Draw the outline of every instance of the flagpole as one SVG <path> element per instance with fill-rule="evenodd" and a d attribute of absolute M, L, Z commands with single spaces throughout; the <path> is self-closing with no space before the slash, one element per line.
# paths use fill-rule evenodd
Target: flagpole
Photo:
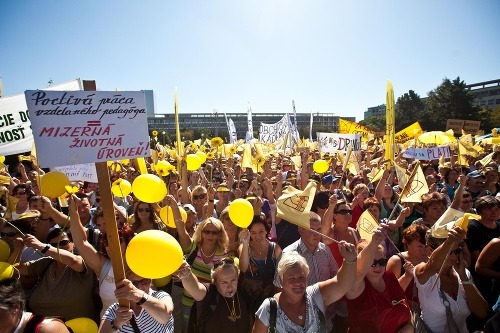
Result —
<path fill-rule="evenodd" d="M 433 283 L 431 287 L 431 291 L 433 291 L 441 274 L 442 274 L 445 264 L 449 257 L 451 253 L 451 251 L 448 251 L 445 258 L 444 259 L 439 271 L 438 274 L 437 278 Z M 455 242 L 452 242 L 450 246 L 450 247 L 452 250 L 455 245 Z"/>
<path fill-rule="evenodd" d="M 337 244 L 341 243 L 337 240 L 321 233 L 317 231 L 312 229 L 307 229 L 310 231 L 323 237 L 328 239 Z"/>

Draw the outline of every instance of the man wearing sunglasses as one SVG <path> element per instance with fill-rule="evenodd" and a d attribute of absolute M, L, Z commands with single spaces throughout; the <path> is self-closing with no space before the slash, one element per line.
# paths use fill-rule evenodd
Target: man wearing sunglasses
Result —
<path fill-rule="evenodd" d="M 192 272 L 188 263 L 184 262 L 179 270 L 175 274 L 182 282 L 183 286 L 187 292 L 189 292 L 196 301 L 190 314 L 189 331 L 194 327 L 198 328 L 195 332 L 206 333 L 235 332 L 249 332 L 252 324 L 254 315 L 249 310 L 247 304 L 251 304 L 248 296 L 238 284 L 239 268 L 233 257 L 225 257 L 215 263 L 211 272 L 212 284 L 202 284 Z"/>

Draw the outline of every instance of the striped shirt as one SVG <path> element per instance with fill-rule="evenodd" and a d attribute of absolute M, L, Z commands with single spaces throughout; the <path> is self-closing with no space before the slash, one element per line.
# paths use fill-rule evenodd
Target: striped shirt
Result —
<path fill-rule="evenodd" d="M 156 321 L 146 310 L 142 308 L 138 316 L 134 316 L 138 327 L 141 333 L 174 333 L 174 320 L 172 314 L 167 323 L 163 324 Z M 106 311 L 102 319 L 104 320 L 111 321 L 116 318 L 116 311 L 119 306 L 119 303 L 113 303 Z M 171 298 L 166 292 L 162 291 L 154 291 L 150 290 L 149 294 L 153 297 L 160 299 L 167 297 Z M 125 324 L 120 328 L 119 332 L 124 333 L 134 333 L 134 330 L 131 324 Z"/>

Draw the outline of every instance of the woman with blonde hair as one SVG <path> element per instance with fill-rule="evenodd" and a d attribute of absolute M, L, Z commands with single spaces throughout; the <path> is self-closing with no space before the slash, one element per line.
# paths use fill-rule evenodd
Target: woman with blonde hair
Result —
<path fill-rule="evenodd" d="M 191 267 L 193 272 L 201 283 L 211 283 L 211 278 L 210 274 L 214 264 L 225 256 L 229 242 L 227 234 L 221 221 L 215 218 L 211 217 L 204 219 L 196 228 L 193 237 L 189 236 L 184 223 L 182 220 L 177 202 L 173 196 L 168 195 L 166 199 L 166 204 L 172 208 L 175 223 L 179 237 L 179 242 L 186 258 L 186 260 Z M 179 313 L 174 311 L 174 326 L 182 325 L 184 332 L 186 332 L 189 320 L 189 316 L 194 300 L 189 293 L 184 291 L 182 298 L 182 307 L 177 302 L 174 289 L 176 287 L 182 288 L 180 281 L 174 281 L 174 286 L 172 292 L 175 307 L 183 309 L 183 319 L 175 320 Z"/>

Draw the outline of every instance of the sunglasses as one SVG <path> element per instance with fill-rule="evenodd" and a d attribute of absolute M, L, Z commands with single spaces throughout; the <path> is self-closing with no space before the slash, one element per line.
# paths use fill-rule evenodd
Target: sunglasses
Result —
<path fill-rule="evenodd" d="M 200 194 L 198 195 L 193 195 L 193 200 L 195 200 L 204 199 L 206 196 L 206 194 Z"/>
<path fill-rule="evenodd" d="M 341 209 L 343 210 L 339 210 L 335 213 L 337 214 L 342 215 L 352 215 L 352 210 L 348 209 Z"/>
<path fill-rule="evenodd" d="M 57 247 L 55 248 L 60 247 L 66 246 L 72 241 L 68 240 L 62 240 L 60 241 L 55 243 L 51 243 L 49 244 L 53 247 Z"/>
<path fill-rule="evenodd" d="M 451 251 L 450 254 L 452 254 L 452 253 L 456 255 L 456 256 L 460 255 L 463 251 L 462 248 L 458 248 L 456 249 Z"/>
<path fill-rule="evenodd" d="M 6 232 L 8 233 L 1 232 L 0 235 L 3 238 L 7 237 L 11 238 L 16 236 L 19 233 L 15 232 Z"/>
<path fill-rule="evenodd" d="M 144 212 L 148 212 L 148 214 L 151 210 L 148 208 L 138 208 L 138 212 L 142 212 L 140 213 Z"/>
<path fill-rule="evenodd" d="M 213 230 L 207 230 L 205 229 L 201 232 L 204 232 L 202 233 L 208 235 L 210 234 L 215 235 L 219 235 L 220 233 L 220 232 L 218 229 L 217 231 Z"/>
<path fill-rule="evenodd" d="M 375 260 L 374 258 L 373 265 L 372 263 L 371 267 L 376 267 L 376 265 L 379 265 L 381 267 L 385 267 L 387 265 L 388 261 L 388 259 L 382 258 L 383 259 Z"/>
<path fill-rule="evenodd" d="M 234 265 L 234 259 L 230 257 L 225 257 L 218 261 L 214 264 L 214 270 L 219 267 L 226 265 Z"/>
<path fill-rule="evenodd" d="M 140 279 L 142 280 L 131 281 L 134 286 L 138 288 L 141 286 L 149 286 L 151 284 L 151 280 L 149 279 Z"/>

